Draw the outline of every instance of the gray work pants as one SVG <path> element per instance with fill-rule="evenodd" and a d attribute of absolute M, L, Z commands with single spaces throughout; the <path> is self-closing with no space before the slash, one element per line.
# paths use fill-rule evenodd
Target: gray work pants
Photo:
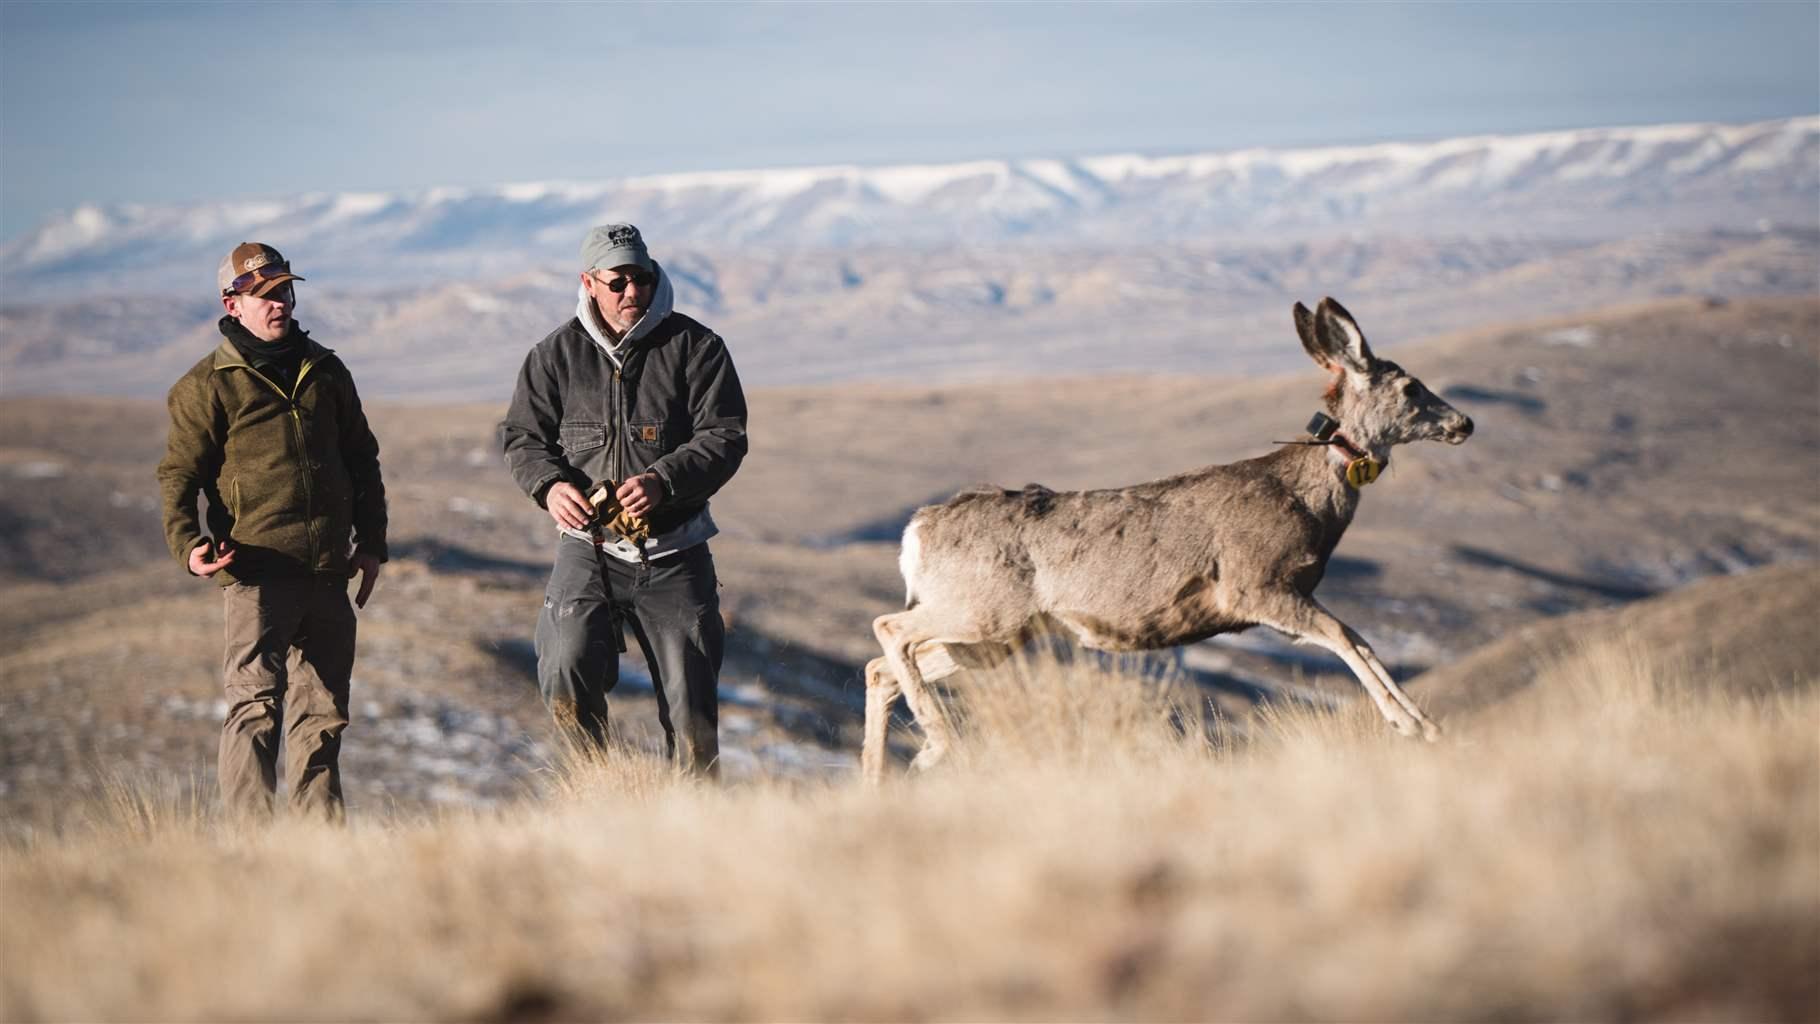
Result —
<path fill-rule="evenodd" d="M 347 594 L 348 579 L 329 573 L 235 583 L 224 589 L 225 629 L 224 679 L 228 710 L 220 741 L 218 775 L 225 809 L 235 818 L 268 816 L 272 808 L 282 726 L 286 783 L 292 808 L 315 817 L 338 822 L 344 814 L 338 759 L 342 733 L 349 722 L 349 695 L 356 636 L 356 619 Z"/>
<path fill-rule="evenodd" d="M 668 755 L 693 773 L 718 775 L 718 678 L 724 652 L 724 626 L 720 616 L 714 565 L 706 543 L 646 564 L 627 563 L 603 554 L 588 542 L 564 534 L 559 540 L 535 636 L 540 691 L 557 722 L 579 743 L 604 748 L 608 735 L 607 695 L 618 682 L 618 657 L 626 630 L 635 637 L 651 673 Z"/>

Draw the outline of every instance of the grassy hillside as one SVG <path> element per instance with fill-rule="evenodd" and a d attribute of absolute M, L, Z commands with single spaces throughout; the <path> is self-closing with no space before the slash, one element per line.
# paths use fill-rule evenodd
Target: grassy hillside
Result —
<path fill-rule="evenodd" d="M 730 647 L 721 718 L 728 783 L 710 788 L 672 777 L 653 756 L 654 704 L 634 665 L 613 700 L 628 736 L 610 760 L 574 761 L 555 744 L 532 683 L 529 632 L 549 559 L 550 525 L 507 481 L 491 444 L 495 406 L 376 406 L 392 505 L 394 558 L 362 619 L 352 724 L 344 747 L 352 825 L 340 831 L 288 820 L 254 833 L 224 828 L 213 807 L 213 751 L 221 717 L 219 596 L 162 552 L 151 471 L 162 449 L 162 406 L 97 399 L 0 400 L 0 1020 L 578 1019 L 1813 1020 L 1820 987 L 1820 633 L 1820 501 L 1820 299 L 1729 303 L 1674 302 L 1408 345 L 1372 341 L 1476 418 L 1469 445 L 1405 449 L 1366 499 L 1320 591 L 1449 729 L 1437 745 L 1395 740 L 1333 659 L 1250 634 L 1199 645 L 1129 678 L 1096 660 L 1035 655 L 951 688 L 962 744 L 938 772 L 868 790 L 856 782 L 861 661 L 873 652 L 868 620 L 900 602 L 894 539 L 910 509 L 975 481 L 1107 487 L 1258 452 L 1302 426 L 1323 384 L 1316 370 L 1270 381 L 1129 377 L 933 388 L 870 386 L 754 392 L 754 455 L 715 507 Z"/>
<path fill-rule="evenodd" d="M 1204 705 L 1180 689 L 1107 678 L 1088 668 L 1038 664 L 979 680 L 962 695 L 965 746 L 941 773 L 871 793 L 850 780 L 793 783 L 765 775 L 719 789 L 679 782 L 639 757 L 561 766 L 532 801 L 337 830 L 298 823 L 238 835 L 137 777 L 90 807 L 64 836 L 0 848 L 0 1016 L 10 1020 L 351 1019 L 497 1020 L 672 1019 L 1806 1020 L 1820 1001 L 1820 785 L 1815 743 L 1820 704 L 1813 686 L 1740 698 L 1703 673 L 1652 659 L 1647 635 L 1599 630 L 1582 636 L 1544 668 L 1532 702 L 1467 722 L 1438 745 L 1389 742 L 1364 713 L 1280 710 L 1210 746 L 1182 727 Z"/>

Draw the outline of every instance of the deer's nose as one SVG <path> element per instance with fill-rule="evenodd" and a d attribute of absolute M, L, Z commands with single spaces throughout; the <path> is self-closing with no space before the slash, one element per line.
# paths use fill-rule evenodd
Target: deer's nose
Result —
<path fill-rule="evenodd" d="M 1454 433 L 1462 440 L 1470 436 L 1473 432 L 1474 426 L 1473 422 L 1469 416 L 1461 415 L 1459 424 L 1455 429 Z"/>

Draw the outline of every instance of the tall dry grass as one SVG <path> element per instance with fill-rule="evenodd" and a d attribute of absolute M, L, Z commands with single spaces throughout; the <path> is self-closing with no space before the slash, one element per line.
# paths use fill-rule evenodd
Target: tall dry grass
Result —
<path fill-rule="evenodd" d="M 117 821 L 0 852 L 0 1015 L 10 1019 L 1223 1019 L 1240 1020 L 1813 1019 L 1820 999 L 1820 701 L 1812 688 L 1737 700 L 1621 639 L 1556 656 L 1521 700 L 1467 722 L 1436 746 L 1396 741 L 1365 710 L 1280 709 L 1240 738 L 1207 744 L 1201 703 L 1178 683 L 1113 679 L 1090 664 L 1016 666 L 956 691 L 964 741 L 939 772 L 869 791 L 855 783 L 698 785 L 636 755 L 557 766 L 540 796 L 510 810 L 325 828 L 287 821 L 262 832 L 230 832 L 186 812 L 145 814 L 117 801 Z"/>

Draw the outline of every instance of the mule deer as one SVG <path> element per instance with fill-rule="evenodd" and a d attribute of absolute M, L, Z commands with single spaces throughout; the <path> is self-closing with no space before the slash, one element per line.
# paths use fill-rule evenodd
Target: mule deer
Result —
<path fill-rule="evenodd" d="M 1326 297 L 1314 312 L 1296 303 L 1294 324 L 1308 354 L 1334 377 L 1324 397 L 1329 421 L 1310 425 L 1315 435 L 1262 456 L 1124 488 L 1060 493 L 1034 484 L 1019 491 L 983 487 L 915 512 L 904 534 L 899 565 L 907 587 L 905 610 L 878 617 L 873 628 L 885 654 L 868 663 L 862 769 L 871 782 L 883 777 L 888 710 L 901 691 L 925 739 L 912 768 L 927 769 L 942 759 L 951 743 L 951 729 L 927 684 L 965 668 L 994 666 L 1041 632 L 1065 631 L 1090 650 L 1119 651 L 1158 650 L 1261 624 L 1333 652 L 1351 669 L 1385 718 L 1400 734 L 1435 739 L 1440 730 L 1400 688 L 1367 642 L 1312 597 L 1331 555 L 1354 516 L 1362 487 L 1375 479 L 1394 445 L 1421 440 L 1465 441 L 1473 422 L 1394 363 L 1375 358 L 1354 319 L 1338 302 Z"/>

